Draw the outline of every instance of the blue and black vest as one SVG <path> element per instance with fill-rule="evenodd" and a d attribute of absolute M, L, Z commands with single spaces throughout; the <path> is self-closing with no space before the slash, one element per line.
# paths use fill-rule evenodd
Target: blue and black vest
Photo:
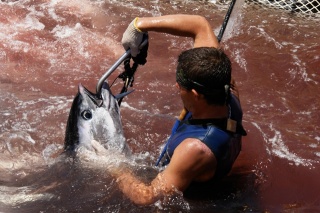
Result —
<path fill-rule="evenodd" d="M 190 119 L 192 115 L 189 112 L 183 121 L 176 121 L 176 128 L 168 140 L 163 153 L 165 159 L 162 165 L 164 166 L 169 163 L 175 149 L 181 142 L 188 138 L 194 138 L 198 139 L 207 145 L 214 154 L 217 161 L 217 168 L 215 174 L 215 178 L 223 177 L 228 174 L 241 149 L 241 139 L 242 135 L 246 135 L 246 133 L 242 126 L 242 112 L 239 100 L 233 95 L 231 95 L 230 104 L 230 119 L 236 121 L 236 132 L 227 131 L 228 118 L 220 119 Z"/>

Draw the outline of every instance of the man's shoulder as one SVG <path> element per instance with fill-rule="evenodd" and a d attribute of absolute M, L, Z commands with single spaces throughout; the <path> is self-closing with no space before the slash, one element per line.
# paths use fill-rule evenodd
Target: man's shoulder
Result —
<path fill-rule="evenodd" d="M 175 158 L 175 162 L 179 162 L 175 166 L 179 165 L 180 169 L 183 168 L 190 173 L 193 174 L 193 181 L 197 180 L 198 181 L 206 181 L 213 177 L 215 170 L 217 162 L 215 156 L 211 150 L 202 142 L 198 139 L 194 138 L 187 138 L 178 146 L 174 153 L 173 158 Z"/>
<path fill-rule="evenodd" d="M 179 144 L 176 151 L 180 152 L 180 151 L 192 156 L 201 155 L 206 155 L 210 156 L 213 155 L 213 154 L 209 147 L 200 140 L 196 138 L 186 138 Z"/>

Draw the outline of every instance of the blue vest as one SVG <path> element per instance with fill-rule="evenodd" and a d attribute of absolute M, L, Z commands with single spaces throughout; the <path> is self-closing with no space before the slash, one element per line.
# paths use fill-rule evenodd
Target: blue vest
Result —
<path fill-rule="evenodd" d="M 228 174 L 241 149 L 241 137 L 246 134 L 242 126 L 242 112 L 240 104 L 237 98 L 233 95 L 231 96 L 230 105 L 231 112 L 230 119 L 237 121 L 237 127 L 235 133 L 226 130 L 227 124 L 227 119 L 204 119 L 198 120 L 190 119 L 191 115 L 190 112 L 183 121 L 176 121 L 176 129 L 169 138 L 165 148 L 165 161 L 161 164 L 164 166 L 169 163 L 175 149 L 181 142 L 188 138 L 194 138 L 198 139 L 208 146 L 215 156 L 217 161 L 217 166 L 215 174 L 215 178 L 224 176 Z"/>

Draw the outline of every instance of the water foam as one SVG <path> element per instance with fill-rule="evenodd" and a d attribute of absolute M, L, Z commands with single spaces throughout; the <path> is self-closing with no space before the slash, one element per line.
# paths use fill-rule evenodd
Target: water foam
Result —
<path fill-rule="evenodd" d="M 273 43 L 276 48 L 278 49 L 282 49 L 283 47 L 283 45 L 279 42 L 271 35 L 270 35 L 260 26 L 250 26 L 248 30 L 249 35 L 253 31 L 258 31 L 258 36 L 260 36 L 264 38 L 267 42 Z"/>
<path fill-rule="evenodd" d="M 306 63 L 301 60 L 297 55 L 293 54 L 292 55 L 294 61 L 293 63 L 296 67 L 297 68 L 293 68 L 289 69 L 289 73 L 291 74 L 292 79 L 294 79 L 298 76 L 300 76 L 300 79 L 304 80 L 306 82 L 315 82 L 313 83 L 317 84 L 319 83 L 310 78 L 308 72 L 307 73 Z"/>
<path fill-rule="evenodd" d="M 0 197 L 1 203 L 5 204 L 6 205 L 19 205 L 28 202 L 32 202 L 42 200 L 49 200 L 55 197 L 53 194 L 47 193 L 39 193 L 37 194 L 32 192 L 32 188 L 30 187 L 15 187 L 1 186 L 0 184 L 0 191 L 3 193 L 0 193 Z"/>
<path fill-rule="evenodd" d="M 266 143 L 266 148 L 268 153 L 271 155 L 277 156 L 277 157 L 285 159 L 289 161 L 289 164 L 299 166 L 303 166 L 307 167 L 314 168 L 313 163 L 317 163 L 315 160 L 311 159 L 305 159 L 290 151 L 285 142 L 283 141 L 282 136 L 280 131 L 276 130 L 272 124 L 269 124 L 269 130 L 275 134 L 272 136 L 270 136 L 266 133 L 262 129 L 256 122 L 252 122 L 252 123 L 261 133 Z"/>
<path fill-rule="evenodd" d="M 77 29 L 81 28 L 81 24 L 77 23 L 75 27 L 72 28 L 68 26 L 61 26 L 59 25 L 55 26 L 55 27 L 52 31 L 53 35 L 57 38 L 63 39 L 68 38 L 72 36 L 77 35 L 77 33 L 76 29 Z"/>

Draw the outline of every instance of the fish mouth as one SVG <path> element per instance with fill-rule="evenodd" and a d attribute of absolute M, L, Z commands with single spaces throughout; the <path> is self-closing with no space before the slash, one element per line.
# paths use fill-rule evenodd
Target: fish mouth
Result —
<path fill-rule="evenodd" d="M 87 89 L 80 83 L 78 87 L 79 92 L 81 95 L 85 95 L 84 94 L 88 96 L 93 102 L 94 103 L 99 107 L 101 107 L 103 105 L 103 101 L 102 97 L 100 97 L 96 94 L 93 93 Z"/>

